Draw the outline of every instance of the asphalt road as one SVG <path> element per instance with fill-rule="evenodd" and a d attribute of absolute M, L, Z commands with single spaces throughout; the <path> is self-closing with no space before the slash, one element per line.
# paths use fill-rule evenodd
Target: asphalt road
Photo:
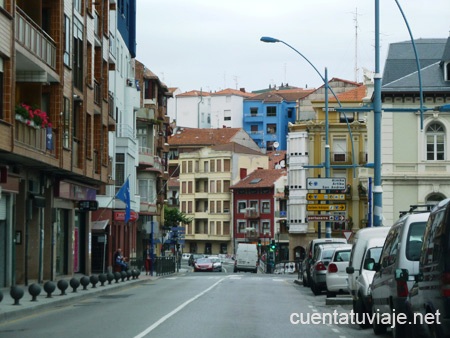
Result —
<path fill-rule="evenodd" d="M 325 296 L 314 296 L 310 289 L 294 283 L 295 275 L 272 275 L 245 273 L 234 274 L 229 272 L 205 273 L 189 272 L 134 285 L 115 293 L 97 296 L 62 307 L 51 309 L 32 316 L 0 325 L 0 338 L 17 337 L 23 338 L 58 337 L 128 337 L 132 338 L 147 337 L 246 337 L 297 337 L 301 336 L 316 337 L 339 337 L 374 336 L 371 329 L 362 331 L 356 324 L 315 323 L 305 324 L 300 323 L 313 315 L 320 316 L 324 313 L 348 314 L 350 306 L 325 306 Z"/>

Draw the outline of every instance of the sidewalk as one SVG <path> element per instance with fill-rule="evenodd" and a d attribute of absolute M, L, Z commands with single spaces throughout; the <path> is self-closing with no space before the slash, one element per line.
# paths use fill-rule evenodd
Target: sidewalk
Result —
<path fill-rule="evenodd" d="M 22 285 L 18 286 L 24 291 L 23 297 L 19 300 L 19 305 L 14 305 L 15 301 L 10 294 L 10 288 L 4 288 L 0 289 L 4 297 L 0 302 L 0 323 L 10 320 L 21 318 L 38 312 L 50 307 L 60 306 L 91 297 L 96 297 L 101 294 L 111 293 L 141 283 L 147 282 L 171 275 L 159 276 L 150 276 L 141 273 L 136 279 L 121 279 L 116 283 L 115 279 L 109 284 L 107 280 L 102 287 L 99 281 L 94 288 L 90 283 L 84 291 L 81 283 L 74 293 L 70 284 L 65 291 L 65 295 L 61 295 L 61 291 L 57 286 L 57 281 L 54 283 L 56 287 L 49 299 L 41 283 L 41 291 L 34 302 L 27 286 Z M 74 277 L 79 280 L 84 275 L 78 274 Z M 63 279 L 69 282 L 72 277 L 70 276 L 58 280 Z M 179 273 L 184 273 L 187 269 L 180 269 Z"/>

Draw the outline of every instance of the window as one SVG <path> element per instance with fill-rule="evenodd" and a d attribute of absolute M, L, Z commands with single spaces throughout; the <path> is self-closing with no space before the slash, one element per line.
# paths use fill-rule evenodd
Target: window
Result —
<path fill-rule="evenodd" d="M 445 79 L 446 81 L 450 81 L 450 62 L 447 62 L 445 65 Z"/>
<path fill-rule="evenodd" d="M 125 154 L 123 153 L 116 153 L 116 166 L 115 180 L 116 190 L 118 191 L 125 181 Z"/>
<path fill-rule="evenodd" d="M 230 201 L 226 200 L 224 201 L 223 202 L 223 212 L 225 213 L 229 213 L 230 211 Z"/>
<path fill-rule="evenodd" d="M 210 214 L 214 214 L 215 212 L 215 201 L 210 201 Z"/>
<path fill-rule="evenodd" d="M 257 107 L 254 107 L 250 108 L 250 114 L 252 117 L 256 117 L 258 113 L 258 109 Z"/>
<path fill-rule="evenodd" d="M 222 213 L 222 205 L 221 201 L 217 201 L 216 205 L 217 209 L 217 213 Z"/>
<path fill-rule="evenodd" d="M 426 137 L 427 143 L 426 147 L 427 156 L 427 160 L 445 160 L 445 132 L 443 126 L 439 123 L 435 122 L 430 124 L 427 128 L 426 133 Z"/>
<path fill-rule="evenodd" d="M 82 91 L 83 89 L 83 65 L 84 61 L 83 54 L 84 54 L 83 47 L 83 34 L 84 28 L 82 22 L 75 18 L 74 21 L 73 43 L 74 47 L 73 56 L 74 56 L 73 65 L 73 78 L 74 86 L 78 89 Z"/>
<path fill-rule="evenodd" d="M 216 162 L 217 173 L 218 172 L 222 172 L 222 162 L 219 158 Z"/>
<path fill-rule="evenodd" d="M 270 233 L 270 221 L 262 221 L 262 232 L 263 234 L 268 233 Z"/>
<path fill-rule="evenodd" d="M 74 0 L 73 3 L 74 9 L 78 11 L 81 15 L 82 13 L 82 4 L 83 0 Z"/>
<path fill-rule="evenodd" d="M 3 113 L 3 98 L 4 86 L 3 82 L 4 74 L 3 64 L 3 60 L 4 59 L 0 58 L 0 119 L 2 119 L 4 118 Z"/>
<path fill-rule="evenodd" d="M 267 124 L 267 134 L 276 134 L 277 130 L 277 125 L 275 124 Z"/>
<path fill-rule="evenodd" d="M 215 167 L 215 160 L 210 160 L 210 171 L 212 172 L 216 172 Z"/>
<path fill-rule="evenodd" d="M 231 121 L 231 110 L 224 110 L 224 121 Z"/>
<path fill-rule="evenodd" d="M 145 202 L 150 204 L 154 203 L 155 199 L 154 182 L 153 180 L 141 179 L 140 179 L 138 185 L 139 183 L 139 193 L 141 202 Z"/>
<path fill-rule="evenodd" d="M 338 162 L 345 162 L 346 160 L 346 155 L 347 143 L 345 138 L 334 138 L 332 142 L 332 157 L 333 161 Z"/>
<path fill-rule="evenodd" d="M 186 194 L 187 192 L 187 185 L 186 181 L 183 181 L 181 184 L 181 188 L 182 194 Z"/>
<path fill-rule="evenodd" d="M 291 119 L 293 115 L 294 111 L 294 108 L 289 108 L 287 109 L 288 115 L 288 119 Z"/>
<path fill-rule="evenodd" d="M 262 201 L 262 204 L 261 209 L 262 213 L 270 213 L 270 201 Z"/>
<path fill-rule="evenodd" d="M 247 202 L 245 201 L 238 201 L 238 213 L 244 213 L 246 212 Z"/>
<path fill-rule="evenodd" d="M 270 106 L 266 107 L 266 114 L 268 117 L 272 116 L 272 117 L 276 116 L 276 106 Z"/>
<path fill-rule="evenodd" d="M 238 233 L 245 233 L 246 223 L 246 221 L 238 221 Z"/>
<path fill-rule="evenodd" d="M 230 185 L 230 181 L 228 180 L 224 180 L 223 183 L 223 192 L 227 192 L 225 193 L 229 192 Z"/>
<path fill-rule="evenodd" d="M 193 183 L 192 181 L 188 181 L 188 192 L 186 193 L 191 194 L 193 193 Z"/>
<path fill-rule="evenodd" d="M 339 123 L 350 123 L 354 122 L 356 113 L 346 112 L 348 113 L 342 112 L 339 113 L 340 119 Z"/>
<path fill-rule="evenodd" d="M 224 159 L 224 171 L 226 172 L 230 172 L 230 159 Z"/>
<path fill-rule="evenodd" d="M 251 134 L 257 134 L 258 132 L 258 126 L 256 125 L 251 125 L 250 128 Z"/>
<path fill-rule="evenodd" d="M 66 66 L 70 67 L 70 53 L 71 33 L 71 24 L 70 19 L 69 17 L 65 15 L 64 20 L 64 55 L 63 59 Z"/>

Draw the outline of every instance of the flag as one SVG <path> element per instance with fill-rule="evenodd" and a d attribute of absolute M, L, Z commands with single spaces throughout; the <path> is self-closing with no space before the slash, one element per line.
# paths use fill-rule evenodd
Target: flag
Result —
<path fill-rule="evenodd" d="M 125 215 L 125 224 L 130 218 L 130 193 L 129 182 L 128 177 L 127 179 L 115 196 L 116 198 L 122 201 L 126 204 Z"/>

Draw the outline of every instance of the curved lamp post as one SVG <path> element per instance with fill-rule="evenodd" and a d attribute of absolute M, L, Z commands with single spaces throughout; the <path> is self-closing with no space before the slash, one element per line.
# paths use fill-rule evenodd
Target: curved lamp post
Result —
<path fill-rule="evenodd" d="M 320 77 L 324 83 L 325 91 L 325 164 L 324 162 L 325 170 L 325 174 L 326 178 L 330 178 L 330 156 L 329 133 L 329 118 L 328 95 L 329 89 L 337 101 L 340 107 L 342 107 L 341 103 L 337 96 L 329 85 L 328 82 L 328 77 L 327 68 L 325 68 L 325 76 L 323 76 L 309 59 L 305 57 L 302 53 L 287 43 L 281 40 L 271 37 L 264 36 L 260 38 L 260 41 L 268 43 L 275 43 L 279 42 L 285 45 L 296 52 L 298 54 L 306 61 L 308 62 Z M 350 136 L 352 150 L 353 164 L 353 172 L 355 175 L 355 166 L 356 166 L 354 149 L 353 144 L 353 139 L 351 129 L 348 122 L 347 118 L 344 111 L 345 117 Z M 331 238 L 331 226 L 330 222 L 326 222 L 326 238 Z M 320 226 L 318 233 L 320 239 Z"/>

